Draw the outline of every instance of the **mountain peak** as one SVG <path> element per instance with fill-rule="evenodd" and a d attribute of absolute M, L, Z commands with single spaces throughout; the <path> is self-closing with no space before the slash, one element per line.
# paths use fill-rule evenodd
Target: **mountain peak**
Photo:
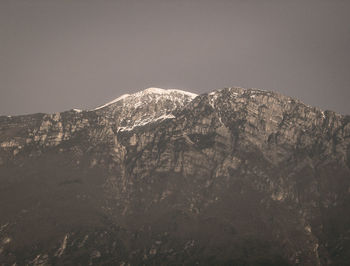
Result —
<path fill-rule="evenodd" d="M 153 93 L 162 94 L 167 93 L 167 90 L 165 89 L 154 87 L 150 87 L 140 92 L 149 93 Z"/>
<path fill-rule="evenodd" d="M 149 88 L 143 90 L 132 94 L 125 94 L 109 102 L 94 109 L 92 110 L 98 110 L 125 99 L 130 97 L 134 98 L 138 98 L 142 97 L 146 95 L 159 95 L 166 96 L 174 94 L 177 95 L 182 95 L 186 97 L 187 98 L 193 99 L 198 95 L 194 93 L 189 92 L 177 89 L 165 89 L 153 87 L 149 87 Z"/>
<path fill-rule="evenodd" d="M 197 95 L 197 94 L 182 90 L 176 89 L 165 89 L 153 87 L 150 87 L 144 90 L 139 92 L 139 93 L 148 94 L 150 93 L 155 94 L 167 94 L 176 93 L 186 95 L 192 97 L 190 98 L 194 98 L 199 95 Z M 138 94 L 137 92 L 136 94 Z"/>
<path fill-rule="evenodd" d="M 166 119 L 170 119 L 174 118 L 173 111 L 182 108 L 193 100 L 198 95 L 193 93 L 176 89 L 165 89 L 153 87 L 148 88 L 132 94 L 125 94 L 93 110 L 104 114 L 105 117 L 112 118 L 113 123 L 116 123 L 118 131 L 129 131 L 141 126 Z"/>

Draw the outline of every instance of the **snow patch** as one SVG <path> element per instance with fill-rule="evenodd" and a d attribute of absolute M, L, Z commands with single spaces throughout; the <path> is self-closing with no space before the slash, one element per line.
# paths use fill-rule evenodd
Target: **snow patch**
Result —
<path fill-rule="evenodd" d="M 155 118 L 156 117 L 150 117 L 143 119 L 136 120 L 133 125 L 122 127 L 118 127 L 118 132 L 121 131 L 130 131 L 137 127 L 139 127 L 143 126 L 147 124 L 153 123 L 157 121 L 168 119 L 172 119 L 176 117 L 175 116 L 171 114 L 164 114 L 160 116 Z"/>
<path fill-rule="evenodd" d="M 154 121 L 162 120 L 167 119 L 171 119 L 175 118 L 175 116 L 171 114 L 163 114 L 163 115 L 155 119 Z"/>
<path fill-rule="evenodd" d="M 11 238 L 7 237 L 6 237 L 2 240 L 3 244 L 9 244 L 11 242 Z"/>
<path fill-rule="evenodd" d="M 61 246 L 57 251 L 55 254 L 55 256 L 59 257 L 63 255 L 61 254 L 63 254 L 65 250 L 67 245 L 68 235 L 69 234 L 66 234 L 62 242 Z"/>
<path fill-rule="evenodd" d="M 78 109 L 74 109 L 72 110 L 78 113 L 82 112 L 82 110 Z"/>

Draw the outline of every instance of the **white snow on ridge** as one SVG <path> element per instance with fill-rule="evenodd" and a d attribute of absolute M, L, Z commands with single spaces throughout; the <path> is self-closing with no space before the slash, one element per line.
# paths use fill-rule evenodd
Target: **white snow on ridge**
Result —
<path fill-rule="evenodd" d="M 94 109 L 92 110 L 98 110 L 103 108 L 107 106 L 117 102 L 126 98 L 130 96 L 130 94 L 125 94 L 105 104 Z"/>
<path fill-rule="evenodd" d="M 156 94 L 166 94 L 177 93 L 189 96 L 189 97 L 194 98 L 199 95 L 197 95 L 197 94 L 181 90 L 175 89 L 164 89 L 160 88 L 150 87 L 145 90 L 141 91 L 135 94 L 147 94 L 151 93 Z"/>
<path fill-rule="evenodd" d="M 189 97 L 192 99 L 193 99 L 197 96 L 199 96 L 197 94 L 181 90 L 175 89 L 164 89 L 152 87 L 151 87 L 144 90 L 130 95 L 131 94 L 125 94 L 105 104 L 94 109 L 92 110 L 98 110 L 129 97 L 141 97 L 145 95 L 152 94 L 165 95 L 169 95 L 172 93 L 176 93 L 184 95 Z"/>
<path fill-rule="evenodd" d="M 136 127 L 144 126 L 144 125 L 155 122 L 160 120 L 171 119 L 175 118 L 175 116 L 171 114 L 164 114 L 156 118 L 152 117 L 151 117 L 144 119 L 136 120 L 134 124 L 132 126 L 118 127 L 118 132 L 121 131 L 130 131 L 134 129 Z"/>

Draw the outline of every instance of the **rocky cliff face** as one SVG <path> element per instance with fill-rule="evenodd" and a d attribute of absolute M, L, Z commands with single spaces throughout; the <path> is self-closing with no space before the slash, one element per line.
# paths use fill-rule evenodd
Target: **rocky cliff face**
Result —
<path fill-rule="evenodd" d="M 7 265 L 168 265 L 350 265 L 350 117 L 310 107 L 294 99 L 270 92 L 237 88 L 228 88 L 197 96 L 183 91 L 151 88 L 135 94 L 123 96 L 92 111 L 73 110 L 55 114 L 41 114 L 0 118 L 0 265 Z"/>

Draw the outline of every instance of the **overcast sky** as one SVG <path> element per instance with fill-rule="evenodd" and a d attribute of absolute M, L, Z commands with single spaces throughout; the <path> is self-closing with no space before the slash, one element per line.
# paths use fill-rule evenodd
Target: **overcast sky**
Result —
<path fill-rule="evenodd" d="M 275 91 L 298 98 L 307 104 L 336 111 L 345 114 L 350 114 L 350 0 L 285 0 L 210 0 L 127 0 L 123 1 L 101 0 L 0 0 L 0 115 L 24 114 L 38 112 L 55 112 L 76 108 L 89 109 L 109 101 L 125 93 L 132 93 L 149 87 L 178 88 L 198 93 L 208 92 L 220 88 L 237 86 L 247 88 L 259 88 Z"/>

